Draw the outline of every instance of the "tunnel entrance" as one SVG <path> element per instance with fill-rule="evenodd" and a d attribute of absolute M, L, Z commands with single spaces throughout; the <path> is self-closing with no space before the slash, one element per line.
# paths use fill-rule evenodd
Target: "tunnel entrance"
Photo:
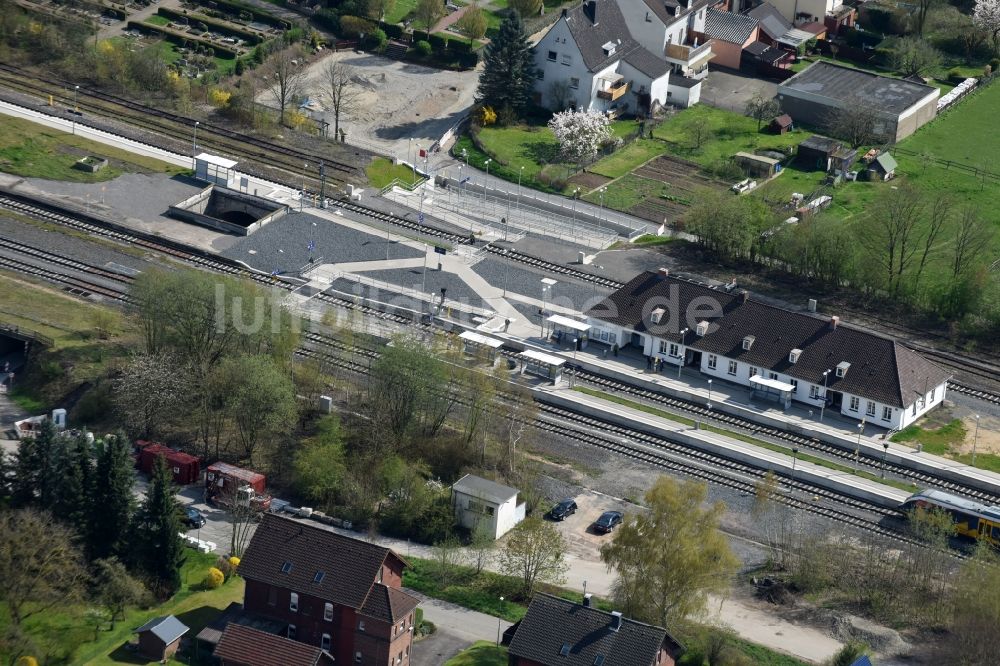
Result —
<path fill-rule="evenodd" d="M 177 219 L 237 235 L 246 236 L 268 223 L 284 215 L 288 209 L 284 204 L 217 185 L 212 185 L 195 195 L 169 208 L 168 214 Z"/>

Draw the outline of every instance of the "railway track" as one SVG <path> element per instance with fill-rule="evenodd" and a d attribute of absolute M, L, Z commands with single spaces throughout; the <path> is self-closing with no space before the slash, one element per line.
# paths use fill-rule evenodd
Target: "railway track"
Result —
<path fill-rule="evenodd" d="M 6 269 L 13 272 L 38 278 L 60 285 L 68 293 L 86 298 L 96 295 L 127 303 L 130 299 L 124 292 L 81 278 L 8 257 L 0 255 L 0 269 Z"/>
<path fill-rule="evenodd" d="M 492 254 L 548 272 L 585 281 L 594 284 L 616 290 L 622 287 L 623 283 L 612 279 L 576 269 L 515 250 L 511 248 L 505 248 L 487 244 L 486 250 Z"/>

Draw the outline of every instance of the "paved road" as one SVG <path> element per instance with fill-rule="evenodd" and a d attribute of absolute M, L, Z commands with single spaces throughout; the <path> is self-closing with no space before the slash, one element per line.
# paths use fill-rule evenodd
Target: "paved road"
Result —
<path fill-rule="evenodd" d="M 450 603 L 430 598 L 412 590 L 407 591 L 420 598 L 425 619 L 435 624 L 437 631 L 430 637 L 414 644 L 412 657 L 414 666 L 438 666 L 477 640 L 496 641 L 501 633 L 511 626 L 509 622 Z"/>

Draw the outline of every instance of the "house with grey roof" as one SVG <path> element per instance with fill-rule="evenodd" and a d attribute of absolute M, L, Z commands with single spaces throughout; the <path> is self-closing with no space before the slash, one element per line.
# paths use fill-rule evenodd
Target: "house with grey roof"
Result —
<path fill-rule="evenodd" d="M 466 474 L 452 486 L 452 500 L 457 520 L 464 527 L 470 530 L 483 529 L 495 539 L 504 535 L 525 518 L 525 503 L 518 504 L 518 490 L 472 474 Z"/>
<path fill-rule="evenodd" d="M 586 313 L 591 327 L 591 341 L 640 350 L 643 355 L 661 359 L 664 363 L 694 368 L 706 376 L 763 391 L 772 387 L 784 397 L 819 409 L 822 405 L 845 416 L 890 429 L 902 429 L 944 401 L 950 373 L 895 340 L 839 323 L 839 318 L 792 311 L 754 299 L 733 285 L 723 289 L 676 277 L 665 270 L 641 273 Z"/>
<path fill-rule="evenodd" d="M 592 607 L 589 594 L 579 603 L 539 592 L 534 595 L 525 617 L 509 631 L 509 659 L 511 666 L 673 666 L 683 651 L 682 645 L 663 628 L 628 619 L 618 612 L 605 612 Z"/>
<path fill-rule="evenodd" d="M 632 37 L 646 49 L 667 61 L 675 78 L 680 76 L 701 81 L 708 73 L 708 65 L 714 54 L 711 43 L 697 37 L 703 31 L 707 8 L 712 3 L 708 0 L 619 0 L 619 4 Z"/>
<path fill-rule="evenodd" d="M 790 21 L 785 18 L 772 4 L 765 1 L 745 14 L 750 17 L 757 20 L 760 30 L 759 40 L 772 47 L 780 37 L 793 27 Z"/>
<path fill-rule="evenodd" d="M 757 19 L 741 14 L 708 8 L 703 33 L 704 39 L 712 39 L 715 56 L 713 64 L 734 69 L 739 69 L 741 62 L 743 49 L 758 39 L 759 31 Z"/>
<path fill-rule="evenodd" d="M 700 86 L 679 76 L 677 86 L 671 79 L 671 65 L 660 50 L 652 51 L 634 38 L 624 15 L 625 0 L 621 8 L 616 0 L 586 0 L 583 4 L 571 9 L 566 9 L 536 45 L 534 50 L 537 75 L 534 98 L 537 104 L 555 111 L 570 108 L 599 112 L 613 116 L 624 114 L 646 115 L 667 104 L 686 106 L 696 103 L 700 96 Z"/>
<path fill-rule="evenodd" d="M 777 97 L 784 111 L 800 123 L 826 128 L 839 110 L 860 107 L 870 109 L 874 114 L 874 131 L 879 140 L 897 142 L 908 136 L 935 117 L 940 90 L 935 87 L 901 79 L 893 78 L 825 61 L 817 61 L 778 86 Z"/>

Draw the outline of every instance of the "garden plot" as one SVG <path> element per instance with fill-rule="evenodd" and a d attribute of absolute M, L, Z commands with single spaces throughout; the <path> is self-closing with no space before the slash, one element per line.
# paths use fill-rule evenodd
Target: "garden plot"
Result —
<path fill-rule="evenodd" d="M 703 175 L 697 165 L 675 157 L 663 155 L 639 167 L 624 177 L 607 186 L 607 194 L 609 205 L 655 223 L 670 223 L 682 217 L 697 198 L 700 191 L 706 189 L 726 189 L 726 184 Z"/>

